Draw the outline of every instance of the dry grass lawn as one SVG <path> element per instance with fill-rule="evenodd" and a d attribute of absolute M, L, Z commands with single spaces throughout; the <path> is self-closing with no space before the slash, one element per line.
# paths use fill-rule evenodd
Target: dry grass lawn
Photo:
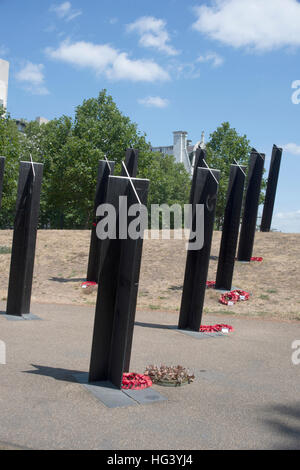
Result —
<path fill-rule="evenodd" d="M 270 317 L 282 320 L 300 320 L 300 234 L 264 233 L 257 233 L 253 256 L 263 256 L 263 263 L 253 262 L 247 264 L 235 263 L 234 285 L 251 293 L 250 301 L 240 302 L 230 307 L 222 305 L 218 301 L 220 294 L 213 290 L 207 290 L 205 302 L 205 313 L 223 314 L 257 317 Z M 81 282 L 85 280 L 89 248 L 90 233 L 85 231 L 40 230 L 38 234 L 33 287 L 32 302 L 45 303 L 82 304 L 95 304 L 96 293 L 81 288 Z M 186 256 L 185 240 L 144 240 L 144 246 L 138 302 L 138 308 L 145 310 L 159 310 L 177 314 L 180 306 Z M 4 247 L 11 247 L 12 231 L 2 230 L 0 234 L 0 299 L 6 301 L 9 273 L 10 255 Z M 221 233 L 215 231 L 213 241 L 208 280 L 215 280 L 218 255 Z"/>

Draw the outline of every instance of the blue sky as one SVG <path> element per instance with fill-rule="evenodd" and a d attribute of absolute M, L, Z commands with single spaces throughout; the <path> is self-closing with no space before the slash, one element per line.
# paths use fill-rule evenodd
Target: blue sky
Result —
<path fill-rule="evenodd" d="M 300 74 L 299 65 L 300 43 L 300 2 L 295 0 L 136 0 L 40 1 L 0 0 L 1 31 L 0 44 L 0 58 L 10 61 L 8 109 L 12 116 L 29 120 L 41 115 L 49 119 L 65 114 L 73 116 L 75 107 L 87 98 L 96 96 L 105 87 L 113 97 L 121 111 L 133 120 L 154 146 L 172 144 L 172 130 L 185 130 L 193 142 L 199 141 L 203 129 L 207 137 L 224 121 L 228 121 L 239 133 L 246 134 L 256 149 L 266 153 L 266 169 L 268 170 L 272 145 L 284 146 L 284 150 L 273 222 L 273 227 L 283 231 L 300 232 L 300 130 Z"/>

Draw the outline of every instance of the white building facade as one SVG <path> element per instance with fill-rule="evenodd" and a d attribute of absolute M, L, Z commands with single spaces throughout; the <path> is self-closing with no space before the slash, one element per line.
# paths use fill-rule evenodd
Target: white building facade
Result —
<path fill-rule="evenodd" d="M 191 145 L 191 141 L 187 140 L 187 131 L 173 131 L 173 145 L 170 146 L 152 147 L 152 151 L 160 152 L 164 154 L 170 154 L 174 156 L 176 162 L 183 163 L 188 173 L 192 175 L 193 171 L 193 167 L 194 159 L 197 148 L 205 148 L 204 136 L 204 132 L 202 132 L 201 140 L 196 143 L 195 145 Z"/>
<path fill-rule="evenodd" d="M 7 108 L 7 101 L 8 89 L 9 69 L 9 62 L 4 60 L 0 59 L 0 105 L 1 105 L 5 108 Z"/>
<path fill-rule="evenodd" d="M 35 119 L 39 124 L 39 125 L 43 124 L 47 124 L 49 121 L 48 119 L 40 116 Z"/>

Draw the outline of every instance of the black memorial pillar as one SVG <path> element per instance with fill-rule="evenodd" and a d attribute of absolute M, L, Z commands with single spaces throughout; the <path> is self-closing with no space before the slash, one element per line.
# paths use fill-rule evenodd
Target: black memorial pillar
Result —
<path fill-rule="evenodd" d="M 263 172 L 265 155 L 259 153 L 253 149 L 250 156 L 247 187 L 244 206 L 244 210 L 241 227 L 237 259 L 240 261 L 250 261 L 252 254 L 254 242 L 256 227 L 260 193 L 261 189 L 261 184 Z"/>
<path fill-rule="evenodd" d="M 220 289 L 231 290 L 234 267 L 239 230 L 241 210 L 243 198 L 245 175 L 245 168 L 238 165 L 230 165 L 230 171 L 228 189 L 225 209 L 220 248 L 215 288 Z"/>
<path fill-rule="evenodd" d="M 137 176 L 138 162 L 139 150 L 130 148 L 126 150 L 125 157 L 125 163 L 129 176 L 134 178 Z M 121 172 L 121 176 L 128 176 L 123 166 L 122 167 Z"/>
<path fill-rule="evenodd" d="M 30 313 L 30 306 L 35 253 L 36 240 L 40 202 L 40 197 L 43 169 L 43 164 L 26 162 L 20 162 L 20 167 L 18 188 L 16 210 L 12 248 L 6 315 L 20 316 Z"/>
<path fill-rule="evenodd" d="M 205 159 L 206 161 L 206 150 L 200 147 L 196 149 L 195 156 L 194 169 L 194 171 L 196 167 L 202 167 L 206 168 L 207 166 L 204 162 Z"/>
<path fill-rule="evenodd" d="M 271 227 L 272 218 L 274 206 L 277 187 L 278 180 L 281 161 L 282 155 L 282 149 L 274 145 L 273 147 L 268 179 L 264 205 L 260 229 L 261 232 L 269 232 Z"/>
<path fill-rule="evenodd" d="M 197 173 L 194 190 L 192 208 L 192 231 L 196 232 L 196 219 L 197 209 L 196 205 L 203 205 L 203 217 L 202 221 L 203 233 L 203 237 L 202 244 L 196 249 L 189 249 L 187 255 L 186 267 L 178 328 L 199 331 L 202 316 L 209 262 L 215 215 L 216 204 L 219 178 L 220 174 L 219 170 L 212 170 L 205 168 L 198 168 Z"/>
<path fill-rule="evenodd" d="M 120 221 L 124 221 L 124 214 L 120 214 L 124 207 L 124 203 L 128 208 L 137 203 L 139 208 L 147 203 L 149 180 L 109 176 L 106 202 L 110 204 L 115 208 L 117 216 L 116 221 L 116 238 L 106 238 L 102 243 L 100 262 L 100 272 L 95 317 L 89 376 L 89 382 L 102 381 L 109 381 L 118 388 L 121 388 L 123 373 L 129 369 L 132 340 L 142 252 L 142 232 L 143 226 L 140 226 L 141 238 L 124 237 L 124 225 L 120 236 Z M 133 223 L 134 218 L 128 216 L 126 224 L 127 234 L 129 225 Z M 123 199 L 120 205 L 120 195 Z M 127 197 L 126 204 L 124 197 Z"/>
<path fill-rule="evenodd" d="M 98 220 L 96 216 L 96 211 L 99 205 L 103 204 L 106 199 L 106 194 L 109 175 L 113 175 L 115 165 L 115 161 L 110 161 L 100 160 L 98 166 L 98 173 L 96 191 L 94 205 L 94 219 L 91 231 L 90 249 L 89 254 L 87 274 L 87 281 L 98 282 L 99 270 L 99 262 L 101 246 L 101 240 L 97 238 L 96 231 L 96 227 Z"/>
<path fill-rule="evenodd" d="M 206 151 L 201 148 L 197 148 L 195 155 L 195 158 L 193 164 L 193 173 L 191 187 L 189 202 L 191 204 L 193 203 L 194 191 L 197 178 L 197 169 L 202 167 L 207 168 L 207 167 L 204 162 L 205 160 L 206 155 Z"/>

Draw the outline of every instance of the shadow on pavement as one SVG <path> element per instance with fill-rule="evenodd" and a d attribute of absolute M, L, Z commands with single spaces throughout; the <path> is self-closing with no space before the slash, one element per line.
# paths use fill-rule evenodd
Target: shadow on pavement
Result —
<path fill-rule="evenodd" d="M 178 328 L 177 325 L 164 325 L 151 323 L 147 323 L 136 321 L 135 324 L 135 326 L 139 326 L 148 328 L 161 329 L 176 329 Z"/>
<path fill-rule="evenodd" d="M 274 435 L 278 435 L 279 441 L 284 438 L 288 440 L 288 444 L 284 445 L 274 442 L 273 449 L 279 450 L 300 450 L 300 402 L 296 402 L 290 405 L 273 405 L 264 410 L 270 413 L 270 418 L 264 419 L 264 424 L 270 428 Z"/>
<path fill-rule="evenodd" d="M 64 278 L 52 277 L 48 279 L 51 281 L 63 283 L 72 282 L 83 282 L 87 280 L 84 278 Z"/>
<path fill-rule="evenodd" d="M 51 377 L 57 380 L 69 382 L 78 383 L 74 376 L 76 374 L 82 373 L 82 371 L 75 370 L 71 370 L 59 368 L 55 368 L 51 367 L 32 364 L 31 365 L 37 370 L 22 371 L 25 373 L 44 376 Z"/>

